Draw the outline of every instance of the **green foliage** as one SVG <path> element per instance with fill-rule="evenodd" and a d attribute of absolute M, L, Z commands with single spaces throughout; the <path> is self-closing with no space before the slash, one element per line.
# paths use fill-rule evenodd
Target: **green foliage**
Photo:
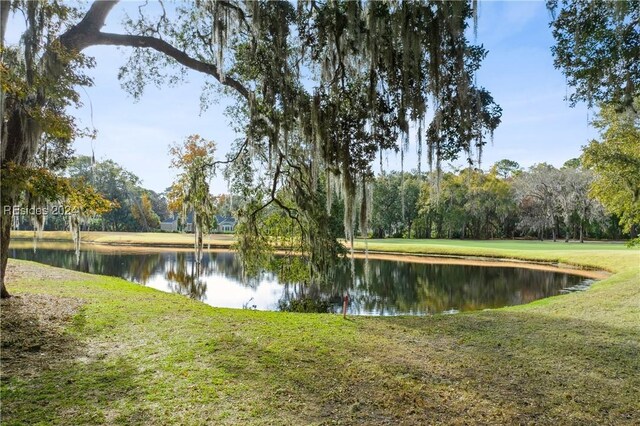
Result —
<path fill-rule="evenodd" d="M 596 177 L 591 189 L 591 194 L 599 199 L 610 212 L 614 213 L 620 217 L 620 223 L 627 232 L 631 231 L 634 226 L 640 226 L 640 117 L 637 113 L 625 112 L 617 112 L 613 106 L 603 105 L 599 117 L 594 121 L 594 125 L 600 132 L 601 141 L 592 140 L 583 150 L 582 161 L 585 167 L 591 168 L 596 172 Z M 640 108 L 640 98 L 635 99 L 635 109 Z"/>
<path fill-rule="evenodd" d="M 506 159 L 495 163 L 488 172 L 470 168 L 444 173 L 438 178 L 435 173 L 422 177 L 411 174 L 390 173 L 379 176 L 373 182 L 373 207 L 371 224 L 374 237 L 449 238 L 513 238 L 517 236 L 535 236 L 545 239 L 549 234 L 555 241 L 561 233 L 567 239 L 602 238 L 621 239 L 621 230 L 615 226 L 616 217 L 607 217 L 600 202 L 593 196 L 589 195 L 589 187 L 594 180 L 594 173 L 588 169 L 569 167 L 579 163 L 575 159 L 568 161 L 561 169 L 542 163 L 523 172 L 517 163 Z M 406 217 L 402 221 L 403 210 Z"/>
<path fill-rule="evenodd" d="M 166 200 L 161 199 L 158 195 L 141 187 L 139 178 L 113 161 L 109 160 L 95 162 L 90 156 L 78 156 L 67 166 L 66 173 L 73 178 L 81 179 L 94 187 L 97 192 L 114 204 L 115 208 L 101 216 L 91 224 L 98 229 L 116 231 L 147 231 L 159 228 L 159 215 L 155 211 L 164 212 L 165 218 L 167 214 Z"/>
<path fill-rule="evenodd" d="M 562 223 L 565 231 L 565 241 L 569 241 L 570 235 L 578 229 L 580 241 L 584 240 L 584 231 L 590 227 L 602 227 L 606 219 L 602 205 L 594 198 L 588 195 L 589 188 L 594 178 L 592 171 L 564 166 L 560 170 L 548 164 L 542 163 L 532 167 L 526 172 L 521 173 L 514 182 L 515 194 L 521 208 L 519 227 L 526 232 L 532 232 L 542 239 L 547 231 L 550 230 L 554 241 L 558 238 Z"/>
<path fill-rule="evenodd" d="M 148 194 L 142 194 L 140 200 L 133 205 L 132 212 L 133 217 L 141 224 L 144 230 L 159 229 L 160 225 L 160 221 L 158 216 L 153 210 L 151 200 Z"/>
<path fill-rule="evenodd" d="M 195 247 L 197 254 L 197 262 L 201 260 L 203 243 L 202 239 L 203 233 L 209 233 L 213 229 L 216 210 L 213 198 L 209 191 L 209 183 L 215 173 L 214 164 L 215 142 L 207 140 L 198 135 L 191 135 L 181 143 L 177 143 L 170 148 L 172 159 L 171 167 L 181 171 L 177 176 L 168 194 L 169 202 L 169 207 L 172 211 L 180 213 L 182 219 L 186 222 L 188 214 L 192 212 L 195 238 Z"/>
<path fill-rule="evenodd" d="M 305 239 L 314 247 L 331 248 L 336 242 L 320 241 L 331 234 L 323 230 L 323 210 L 332 205 L 334 188 L 339 190 L 344 208 L 344 231 L 348 238 L 354 235 L 357 220 L 363 233 L 368 233 L 368 189 L 372 175 L 371 164 L 382 150 L 407 150 L 409 124 L 419 125 L 418 145 L 428 144 L 432 163 L 454 158 L 462 151 L 470 158 L 475 147 L 480 151 L 500 121 L 501 111 L 487 90 L 475 86 L 473 77 L 486 53 L 482 46 L 472 46 L 465 36 L 465 30 L 474 13 L 472 2 L 423 2 L 216 2 L 176 7 L 176 20 L 152 13 L 147 6 L 140 7 L 140 14 L 126 22 L 131 33 L 161 38 L 202 63 L 198 68 L 235 92 L 242 101 L 233 108 L 234 125 L 247 135 L 228 157 L 233 192 L 256 200 L 247 203 L 241 213 L 239 233 L 246 232 L 247 249 L 254 250 L 264 244 L 250 245 L 250 238 L 260 241 L 255 222 L 260 213 L 251 211 L 248 206 L 262 210 L 265 204 L 281 208 L 287 216 L 295 209 Z M 167 57 L 138 48 L 121 73 L 126 88 L 138 97 L 145 83 L 163 84 L 181 80 L 182 70 L 167 68 Z M 426 129 L 426 105 L 430 99 L 438 106 L 433 123 Z M 289 193 L 289 201 L 278 200 L 282 189 Z M 329 205 L 324 207 L 316 201 L 324 197 Z M 403 135 L 404 144 L 397 144 L 398 135 Z M 326 186 L 317 185 L 324 174 Z M 313 263 L 325 255 L 313 255 Z M 315 269 L 327 269 L 318 264 Z"/>
<path fill-rule="evenodd" d="M 368 234 L 368 188 L 372 175 L 371 164 L 381 150 L 407 150 L 410 123 L 420 127 L 417 144 L 428 143 L 430 164 L 457 157 L 463 151 L 470 160 L 473 149 L 480 151 L 500 121 L 501 110 L 488 91 L 476 85 L 474 76 L 487 51 L 481 46 L 472 46 L 465 36 L 468 22 L 474 18 L 474 1 L 447 2 L 424 0 L 417 2 L 201 2 L 173 7 L 171 19 L 163 3 L 154 10 L 149 4 L 141 5 L 135 17 L 124 20 L 129 34 L 107 34 L 100 31 L 114 3 L 97 1 L 84 13 L 55 3 L 14 1 L 11 8 L 26 10 L 25 81 L 8 74 L 12 97 L 19 100 L 22 92 L 36 86 L 36 108 L 25 114 L 42 125 L 29 127 L 29 138 L 23 138 L 23 116 L 14 117 L 9 136 L 28 149 L 16 154 L 28 162 L 34 157 L 43 131 L 58 139 L 73 134 L 73 122 L 53 119 L 48 108 L 62 117 L 67 105 L 78 100 L 75 86 L 90 83 L 76 70 L 92 63 L 77 53 L 94 44 L 135 46 L 130 62 L 120 70 L 123 85 L 135 96 L 141 96 L 145 84 L 175 84 L 184 77 L 185 67 L 205 73 L 211 80 L 206 82 L 205 98 L 215 79 L 241 100 L 235 110 L 241 112 L 234 118 L 247 137 L 229 157 L 230 173 L 240 175 L 234 184 L 246 186 L 240 195 L 258 197 L 248 205 L 260 209 L 267 203 L 278 206 L 289 215 L 296 210 L 305 243 L 312 251 L 310 261 L 316 271 L 327 270 L 326 254 L 335 255 L 337 244 L 327 224 L 321 198 L 329 204 L 333 201 L 332 186 L 340 188 L 344 209 L 344 232 L 353 238 L 358 207 L 361 231 Z M 192 189 L 189 194 L 174 192 L 173 199 L 196 205 L 192 199 L 205 200 L 202 185 L 184 180 L 177 186 Z M 31 76 L 34 70 L 45 70 L 46 91 Z M 438 105 L 431 125 L 426 126 L 428 100 Z M 276 195 L 283 188 L 288 191 L 293 207 L 278 202 Z M 8 105 L 7 114 L 23 114 L 20 102 Z M 195 214 L 210 225 L 210 202 L 204 210 Z M 255 219 L 254 212 L 242 209 L 247 224 Z M 322 174 L 326 176 L 327 190 L 317 184 Z M 42 59 L 42 67 L 31 66 L 37 58 Z M 396 144 L 398 134 L 403 136 L 403 146 Z M 239 227 L 251 233 L 256 226 Z"/>
<path fill-rule="evenodd" d="M 494 164 L 492 167 L 492 171 L 499 176 L 506 179 L 518 175 L 521 171 L 520 164 L 515 161 L 507 159 L 502 159 Z"/>
<path fill-rule="evenodd" d="M 2 191 L 15 191 L 20 194 L 19 203 L 29 208 L 47 208 L 47 203 L 60 201 L 64 203 L 66 209 L 74 214 L 85 216 L 95 214 L 103 214 L 113 208 L 116 204 L 105 198 L 82 179 L 61 177 L 44 168 L 36 168 L 20 166 L 10 162 L 2 171 L 1 176 Z M 42 221 L 42 216 L 37 220 Z"/>
<path fill-rule="evenodd" d="M 630 239 L 627 243 L 627 247 L 631 248 L 640 246 L 640 237 L 635 237 L 637 238 Z"/>
<path fill-rule="evenodd" d="M 640 93 L 640 24 L 640 3 L 636 0 L 601 1 L 585 0 L 547 0 L 548 6 L 554 14 L 552 25 L 556 45 L 552 49 L 555 58 L 554 63 L 556 67 L 562 69 L 567 78 L 567 83 L 576 90 L 568 97 L 573 105 L 580 101 L 585 101 L 589 104 L 604 102 L 618 108 L 633 108 L 637 112 L 637 106 L 633 106 L 634 100 Z"/>
<path fill-rule="evenodd" d="M 437 188 L 428 183 L 423 184 L 418 204 L 420 211 L 420 217 L 418 221 L 423 227 L 422 235 L 427 237 L 492 238 L 509 236 L 512 230 L 516 208 L 510 180 L 498 177 L 495 165 L 489 173 L 484 173 L 480 170 L 467 168 L 457 173 L 450 172 L 443 175 Z"/>
<path fill-rule="evenodd" d="M 371 226 L 374 236 L 378 237 L 393 236 L 401 236 L 405 234 L 410 237 L 413 225 L 418 215 L 418 199 L 422 185 L 422 178 L 415 174 L 408 173 L 390 172 L 379 176 L 374 180 L 372 198 L 373 208 L 371 222 Z"/>
<path fill-rule="evenodd" d="M 565 168 L 577 169 L 581 167 L 581 162 L 580 158 L 572 158 L 572 159 L 565 161 L 565 162 L 562 167 Z"/>

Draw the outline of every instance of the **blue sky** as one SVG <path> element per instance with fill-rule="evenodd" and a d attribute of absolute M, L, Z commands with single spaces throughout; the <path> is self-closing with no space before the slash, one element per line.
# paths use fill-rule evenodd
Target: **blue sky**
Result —
<path fill-rule="evenodd" d="M 568 89 L 563 74 L 554 68 L 550 48 L 553 44 L 548 12 L 543 1 L 531 2 L 510 1 L 504 2 L 480 0 L 477 44 L 483 44 L 489 52 L 477 77 L 479 85 L 486 87 L 503 109 L 502 123 L 495 133 L 493 144 L 484 148 L 483 169 L 503 158 L 514 160 L 526 167 L 543 161 L 559 166 L 566 160 L 580 155 L 580 148 L 597 135 L 588 123 L 593 114 L 583 104 L 571 109 L 564 99 Z M 84 52 L 96 58 L 97 67 L 89 72 L 96 84 L 82 92 L 84 107 L 76 113 L 83 125 L 97 128 L 97 140 L 80 139 L 74 144 L 77 154 L 95 154 L 96 159 L 112 159 L 141 178 L 144 186 L 161 192 L 172 183 L 174 171 L 169 168 L 168 146 L 195 132 L 218 143 L 218 156 L 222 159 L 237 136 L 230 130 L 229 119 L 222 113 L 229 100 L 221 99 L 204 113 L 200 114 L 200 99 L 203 77 L 195 72 L 190 72 L 186 83 L 174 88 L 157 88 L 149 86 L 140 101 L 134 102 L 121 88 L 117 79 L 118 69 L 126 61 L 128 50 L 102 46 L 88 49 Z M 133 1 L 117 5 L 108 20 L 105 31 L 119 32 L 123 9 L 135 7 Z M 218 177 L 213 183 L 212 193 L 226 192 L 226 183 Z M 406 160 L 407 170 L 416 166 L 415 147 L 411 147 Z M 399 168 L 399 159 L 392 153 L 387 156 L 388 169 Z"/>

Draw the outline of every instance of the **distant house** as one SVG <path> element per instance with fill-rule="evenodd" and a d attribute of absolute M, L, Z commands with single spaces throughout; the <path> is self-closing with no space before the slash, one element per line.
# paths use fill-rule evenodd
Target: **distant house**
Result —
<path fill-rule="evenodd" d="M 227 233 L 234 232 L 237 222 L 235 218 L 228 216 L 216 215 L 216 220 L 217 226 L 215 231 L 221 233 Z M 160 227 L 161 231 L 168 232 L 176 232 L 180 231 L 178 218 L 177 217 L 171 220 L 161 222 Z M 182 230 L 184 232 L 193 232 L 193 228 L 192 215 L 189 215 L 187 219 L 187 223 L 183 225 Z"/>
<path fill-rule="evenodd" d="M 166 232 L 176 232 L 178 227 L 178 221 L 176 217 L 175 219 L 167 221 L 160 222 L 160 230 Z"/>
<path fill-rule="evenodd" d="M 170 232 L 178 232 L 178 224 L 179 222 L 177 217 L 172 220 L 160 222 L 160 227 L 161 231 Z M 190 218 L 184 226 L 183 224 L 183 232 L 193 232 L 193 224 Z"/>
<path fill-rule="evenodd" d="M 235 218 L 227 216 L 216 215 L 217 228 L 217 232 L 223 233 L 226 232 L 234 232 L 237 222 Z"/>

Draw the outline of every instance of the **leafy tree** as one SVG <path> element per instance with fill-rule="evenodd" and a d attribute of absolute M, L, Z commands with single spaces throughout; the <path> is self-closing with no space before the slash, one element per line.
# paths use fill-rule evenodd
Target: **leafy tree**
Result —
<path fill-rule="evenodd" d="M 442 178 L 439 192 L 429 185 L 424 185 L 418 203 L 420 207 L 421 222 L 426 224 L 426 235 L 431 236 L 435 222 L 435 232 L 436 237 L 481 238 L 493 238 L 507 235 L 509 226 L 513 222 L 516 208 L 512 192 L 510 181 L 499 177 L 493 168 L 488 174 L 478 169 L 466 168 L 458 172 L 445 173 Z"/>
<path fill-rule="evenodd" d="M 416 174 L 397 172 L 395 171 L 378 176 L 373 183 L 371 227 L 377 237 L 394 236 L 406 235 L 410 239 L 413 224 L 418 215 L 417 203 L 421 189 L 421 180 Z"/>
<path fill-rule="evenodd" d="M 188 214 L 192 213 L 195 238 L 194 247 L 196 254 L 196 263 L 200 263 L 202 258 L 203 240 L 203 233 L 210 233 L 213 228 L 216 212 L 213 198 L 210 192 L 209 184 L 214 175 L 214 163 L 215 143 L 205 139 L 198 135 L 190 135 L 183 143 L 175 144 L 169 149 L 172 157 L 171 167 L 181 171 L 174 182 L 169 193 L 169 207 L 172 211 L 180 213 L 182 220 L 186 222 Z"/>
<path fill-rule="evenodd" d="M 467 228 L 472 238 L 492 238 L 507 235 L 510 220 L 515 215 L 516 207 L 513 197 L 511 185 L 506 179 L 500 179 L 493 168 L 488 174 L 478 170 L 466 170 L 469 196 L 464 206 L 468 223 Z"/>
<path fill-rule="evenodd" d="M 419 211 L 421 215 L 428 216 L 429 222 L 433 221 L 435 228 L 435 234 L 436 238 L 452 238 L 457 237 L 464 238 L 465 234 L 467 219 L 464 206 L 468 199 L 468 191 L 467 182 L 462 174 L 451 172 L 443 174 L 439 181 L 439 188 L 429 184 L 424 184 L 419 198 L 421 205 Z M 431 235 L 431 224 L 427 224 L 427 233 Z"/>
<path fill-rule="evenodd" d="M 563 70 L 568 82 L 575 90 L 569 97 L 573 106 L 580 101 L 585 101 L 591 106 L 595 103 L 603 102 L 618 108 L 630 108 L 638 112 L 637 105 L 633 106 L 634 100 L 640 93 L 640 4 L 637 0 L 602 1 L 592 0 L 550 0 L 546 2 L 554 15 L 552 26 L 556 45 L 552 48 L 555 66 Z"/>
<path fill-rule="evenodd" d="M 134 211 L 139 212 L 141 207 L 141 198 L 143 190 L 140 186 L 140 180 L 137 176 L 111 160 L 94 162 L 92 158 L 85 156 L 79 156 L 70 163 L 66 172 L 69 176 L 82 179 L 93 187 L 103 196 L 114 203 L 114 208 L 101 216 L 100 225 L 102 230 L 119 231 L 129 231 L 148 230 L 149 224 L 144 222 L 144 216 L 135 216 Z M 151 223 L 155 221 L 149 216 Z"/>
<path fill-rule="evenodd" d="M 610 212 L 619 216 L 620 222 L 625 232 L 631 232 L 633 237 L 637 232 L 637 228 L 640 224 L 640 119 L 638 114 L 627 112 L 617 112 L 614 107 L 605 105 L 601 109 L 599 118 L 593 122 L 600 132 L 601 141 L 593 140 L 583 149 L 582 161 L 585 167 L 591 168 L 595 173 L 595 179 L 591 188 L 591 194 L 599 199 Z M 640 96 L 635 101 L 636 111 L 640 106 Z"/>
<path fill-rule="evenodd" d="M 572 158 L 572 159 L 565 161 L 562 167 L 562 168 L 566 168 L 577 169 L 581 167 L 581 163 L 580 158 Z"/>
<path fill-rule="evenodd" d="M 143 193 L 138 201 L 135 202 L 132 207 L 132 214 L 141 227 L 146 231 L 153 229 L 158 229 L 160 225 L 160 220 L 157 214 L 153 210 L 151 200 L 148 194 Z"/>
<path fill-rule="evenodd" d="M 540 239 L 544 238 L 545 230 L 550 229 L 555 242 L 564 224 L 565 241 L 569 241 L 574 222 L 578 227 L 580 241 L 584 242 L 584 230 L 586 225 L 591 224 L 601 226 L 604 221 L 604 212 L 599 202 L 588 195 L 589 188 L 594 178 L 592 172 L 578 168 L 566 167 L 559 169 L 544 163 L 535 166 L 520 175 L 515 179 L 514 184 L 516 199 L 520 204 L 520 226 L 523 230 L 536 232 Z"/>
<path fill-rule="evenodd" d="M 148 197 L 150 201 L 151 205 L 151 209 L 158 217 L 160 221 L 168 220 L 170 217 L 170 213 L 168 207 L 168 203 L 166 198 L 163 194 L 159 194 L 154 191 L 148 189 L 144 189 L 144 195 Z"/>
<path fill-rule="evenodd" d="M 637 0 L 624 0 L 611 2 L 588 0 L 569 1 L 565 0 L 550 0 L 546 3 L 554 15 L 552 24 L 556 45 L 552 49 L 555 59 L 555 66 L 563 70 L 568 82 L 575 90 L 569 97 L 572 105 L 585 100 L 589 106 L 602 105 L 601 118 L 594 123 L 604 136 L 606 127 L 616 121 L 614 114 L 625 111 L 628 117 L 620 120 L 637 125 L 640 90 L 640 4 Z M 618 153 L 613 144 L 598 146 L 597 142 L 591 142 L 582 157 L 585 166 L 600 170 L 592 189 L 592 194 L 597 194 L 610 212 L 617 212 L 627 231 L 633 230 L 637 219 L 637 196 L 633 196 L 637 184 L 618 175 L 620 182 L 615 181 L 613 167 L 602 166 L 608 162 L 613 166 L 612 157 L 623 157 L 629 153 L 627 159 L 617 163 L 628 171 L 620 173 L 627 175 L 629 170 L 637 174 L 633 151 L 622 150 Z M 609 168 L 609 178 L 603 178 L 603 172 Z M 629 148 L 639 150 L 632 141 Z M 630 193 L 625 194 L 624 185 Z"/>
<path fill-rule="evenodd" d="M 507 159 L 502 159 L 497 162 L 492 166 L 492 170 L 499 176 L 505 179 L 510 178 L 515 176 L 521 172 L 521 167 L 519 163 L 515 161 Z"/>

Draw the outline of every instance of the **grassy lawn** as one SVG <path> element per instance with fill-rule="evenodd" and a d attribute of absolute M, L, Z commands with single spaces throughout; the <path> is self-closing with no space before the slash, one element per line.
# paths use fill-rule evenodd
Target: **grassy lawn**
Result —
<path fill-rule="evenodd" d="M 111 232 L 83 231 L 81 234 L 81 239 L 83 243 L 87 243 L 111 245 L 154 246 L 161 247 L 193 247 L 194 243 L 194 234 L 184 233 L 175 233 L 153 232 L 144 233 L 132 232 Z M 217 247 L 229 247 L 234 241 L 233 234 L 212 234 L 204 237 L 204 243 Z M 70 232 L 66 231 L 43 231 L 42 240 L 59 241 L 72 241 Z M 33 239 L 33 231 L 12 231 L 11 237 L 16 240 L 27 239 Z"/>
<path fill-rule="evenodd" d="M 640 251 L 613 244 L 579 244 L 524 242 L 416 241 L 369 241 L 369 249 L 383 251 L 507 257 L 548 261 L 603 268 L 615 274 L 584 292 L 549 298 L 528 305 L 466 314 L 385 318 L 354 317 L 346 320 L 337 315 L 276 313 L 214 308 L 176 295 L 167 294 L 111 277 L 95 276 L 19 261 L 10 261 L 9 288 L 19 296 L 2 302 L 2 424 L 68 424 L 178 424 L 182 425 L 237 424 L 640 424 Z"/>
<path fill-rule="evenodd" d="M 584 243 L 574 242 L 565 242 L 513 240 L 435 240 L 371 239 L 369 240 L 357 240 L 353 247 L 362 251 L 367 245 L 370 251 L 379 252 L 463 256 L 474 256 L 558 263 L 606 270 L 612 272 L 640 265 L 640 249 L 629 250 L 624 243 L 616 242 L 588 242 Z"/>

